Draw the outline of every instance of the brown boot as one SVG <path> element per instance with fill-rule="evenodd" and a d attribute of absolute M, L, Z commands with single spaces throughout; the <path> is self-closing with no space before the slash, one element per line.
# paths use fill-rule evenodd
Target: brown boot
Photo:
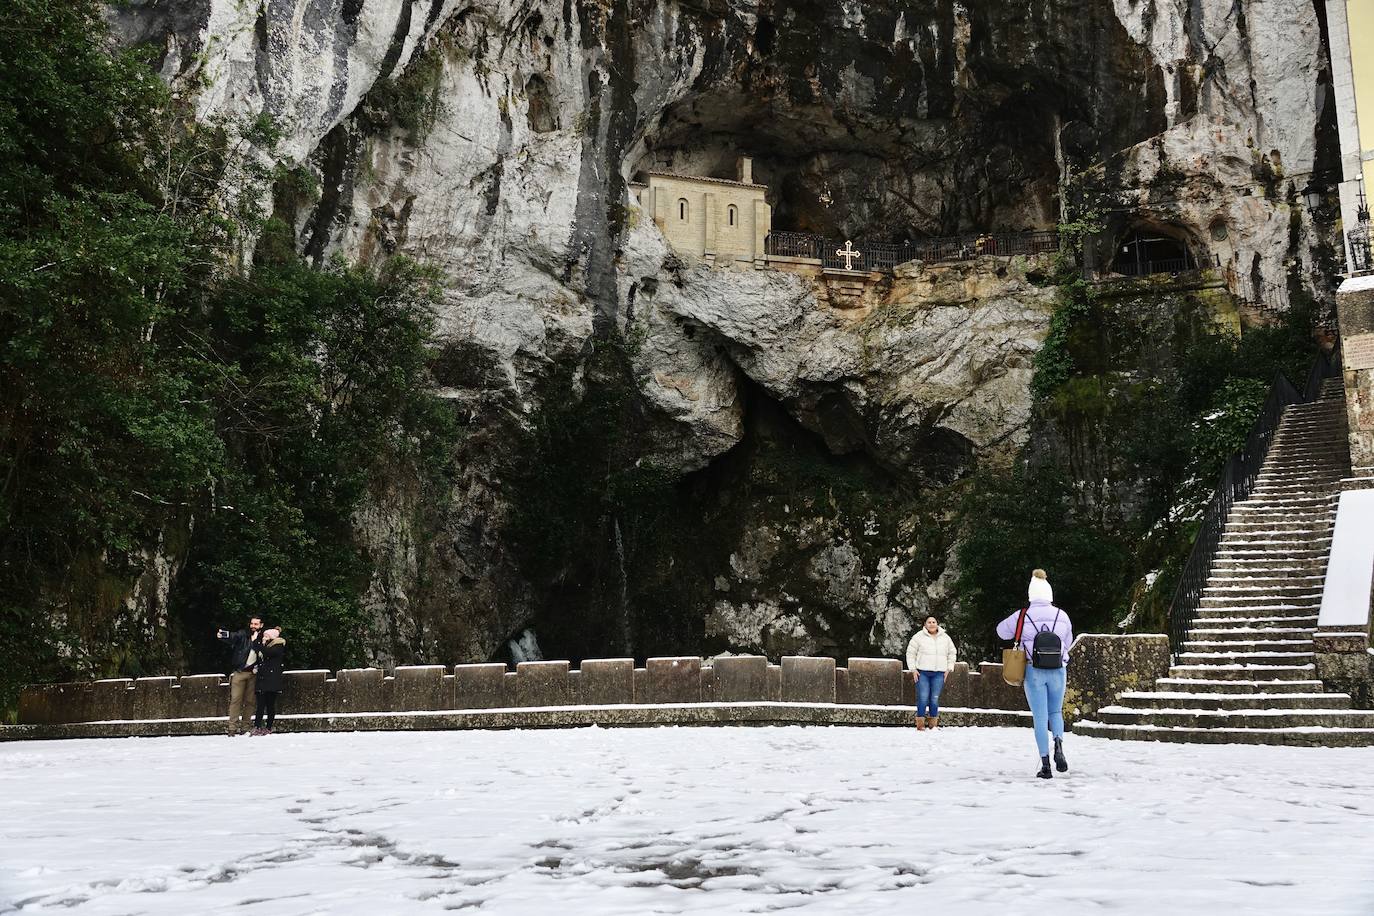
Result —
<path fill-rule="evenodd" d="M 916 729 L 919 731 L 924 731 L 926 726 L 926 718 L 919 716 L 916 719 Z"/>
<path fill-rule="evenodd" d="M 938 727 L 939 717 L 935 716 L 927 720 L 927 724 L 929 729 L 933 730 Z"/>

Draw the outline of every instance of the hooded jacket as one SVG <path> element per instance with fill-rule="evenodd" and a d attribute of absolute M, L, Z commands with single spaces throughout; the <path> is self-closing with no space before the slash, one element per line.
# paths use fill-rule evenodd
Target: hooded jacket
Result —
<path fill-rule="evenodd" d="M 923 625 L 915 633 L 909 643 L 906 654 L 907 666 L 909 670 L 916 671 L 920 670 L 950 673 L 954 670 L 957 656 L 957 650 L 952 640 L 942 627 L 937 628 L 937 632 L 932 636 Z"/>
<path fill-rule="evenodd" d="M 283 638 L 278 637 L 265 642 L 260 649 L 261 660 L 258 667 L 255 692 L 280 692 L 283 688 L 284 655 L 286 643 Z"/>

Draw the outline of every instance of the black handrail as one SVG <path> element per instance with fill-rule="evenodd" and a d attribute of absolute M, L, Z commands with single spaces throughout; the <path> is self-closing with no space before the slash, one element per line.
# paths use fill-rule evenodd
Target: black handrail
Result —
<path fill-rule="evenodd" d="M 1252 491 L 1285 408 L 1293 404 L 1311 402 L 1320 396 L 1323 382 L 1340 371 L 1340 355 L 1338 349 L 1329 354 L 1322 354 L 1313 363 L 1301 394 L 1282 374 L 1276 374 L 1263 407 L 1251 428 L 1244 445 L 1229 458 L 1220 475 L 1217 487 L 1203 514 L 1200 526 L 1171 603 L 1169 621 L 1169 633 L 1172 653 L 1178 655 L 1194 622 L 1203 592 L 1210 577 L 1226 522 L 1234 503 L 1248 497 Z"/>

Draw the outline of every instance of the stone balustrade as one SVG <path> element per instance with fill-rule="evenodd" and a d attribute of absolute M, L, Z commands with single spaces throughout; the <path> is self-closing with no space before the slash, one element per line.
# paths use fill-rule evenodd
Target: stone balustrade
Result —
<path fill-rule="evenodd" d="M 503 664 L 397 666 L 390 674 L 378 668 L 286 671 L 280 709 L 290 727 L 324 727 L 318 720 L 330 719 L 333 727 L 357 727 L 369 717 L 395 717 L 394 727 L 422 727 L 435 713 L 641 707 L 788 705 L 856 710 L 888 708 L 893 715 L 857 717 L 862 724 L 900 724 L 908 719 L 915 700 L 912 674 L 893 658 L 851 658 L 844 667 L 827 657 L 784 657 L 778 665 L 759 655 L 712 658 L 688 657 L 649 658 L 642 668 L 631 659 L 587 659 L 575 670 L 567 661 L 525 662 L 510 670 Z M 57 737 L 76 734 L 151 733 L 146 729 L 61 729 L 88 723 L 211 723 L 226 716 L 229 688 L 224 675 L 201 674 L 29 686 L 21 694 L 17 726 L 4 730 L 0 737 Z M 1085 636 L 1076 643 L 1070 671 L 1069 716 L 1090 714 L 1118 690 L 1148 682 L 1169 666 L 1167 636 Z M 1011 714 L 988 721 L 1019 721 L 1027 706 L 1021 690 L 1003 683 L 1000 664 L 982 663 L 976 672 L 959 662 L 940 696 L 942 709 L 963 711 L 948 721 L 971 721 L 968 711 L 993 711 Z M 701 719 L 683 714 L 656 718 L 641 711 L 635 715 L 549 719 L 554 724 L 594 721 L 631 724 Z M 441 725 L 435 727 L 481 727 L 480 722 L 537 723 L 538 718 L 466 716 L 471 725 Z M 189 727 L 167 733 L 199 733 Z M 824 715 L 817 721 L 841 721 Z"/>

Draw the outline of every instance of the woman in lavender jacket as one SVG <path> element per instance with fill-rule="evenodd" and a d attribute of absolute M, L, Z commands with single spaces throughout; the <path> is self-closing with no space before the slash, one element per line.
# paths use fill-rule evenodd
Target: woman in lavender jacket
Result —
<path fill-rule="evenodd" d="M 1050 766 L 1050 733 L 1053 733 L 1054 763 L 1059 772 L 1069 770 L 1062 744 L 1064 729 L 1063 708 L 1069 651 L 1073 641 L 1072 627 L 1069 615 L 1053 604 L 1053 592 L 1043 569 L 1035 569 L 1028 588 L 1029 602 L 1021 636 L 1021 646 L 1031 658 L 1035 636 L 1042 631 L 1053 631 L 1061 639 L 1063 662 L 1060 668 L 1038 668 L 1027 665 L 1024 689 L 1032 714 L 1036 741 L 1042 764 L 1037 776 L 1046 779 L 1052 778 Z M 1017 610 L 999 624 L 996 632 L 1001 639 L 1014 640 L 1021 611 Z"/>

